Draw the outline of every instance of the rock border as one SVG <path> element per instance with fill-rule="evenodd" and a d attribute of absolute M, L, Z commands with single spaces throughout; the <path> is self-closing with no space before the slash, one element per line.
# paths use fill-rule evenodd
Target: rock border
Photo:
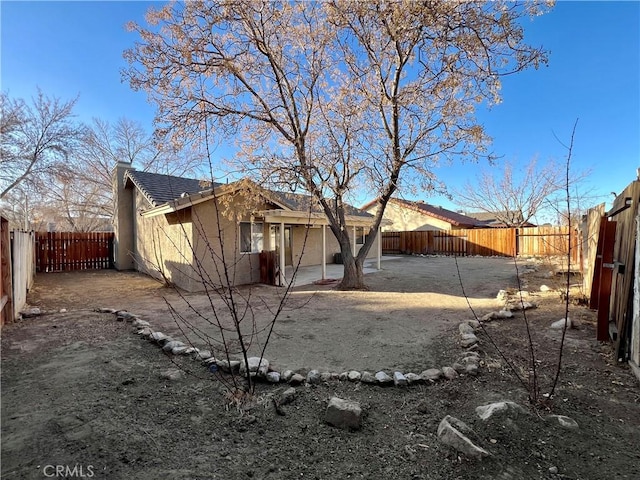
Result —
<path fill-rule="evenodd" d="M 469 320 L 459 324 L 460 343 L 463 353 L 452 365 L 439 368 L 429 368 L 418 374 L 411 372 L 404 373 L 399 371 L 388 372 L 383 370 L 375 372 L 352 370 L 337 372 L 320 371 L 316 369 L 309 370 L 306 375 L 290 370 L 278 371 L 272 368 L 267 358 L 250 357 L 248 369 L 251 376 L 266 383 L 297 385 L 312 385 L 335 380 L 339 381 L 375 385 L 383 387 L 392 386 L 402 388 L 412 385 L 433 384 L 441 380 L 453 380 L 463 375 L 478 376 L 480 364 L 479 340 L 475 333 L 480 326 L 480 322 L 476 320 Z M 131 324 L 134 328 L 133 333 L 137 334 L 160 347 L 165 354 L 191 356 L 195 361 L 199 361 L 213 373 L 220 371 L 230 374 L 246 374 L 246 367 L 243 360 L 229 360 L 215 358 L 209 350 L 199 348 L 173 338 L 160 331 L 155 331 L 149 322 L 128 311 L 111 308 L 98 308 L 94 311 L 100 313 L 113 314 L 117 321 Z"/>

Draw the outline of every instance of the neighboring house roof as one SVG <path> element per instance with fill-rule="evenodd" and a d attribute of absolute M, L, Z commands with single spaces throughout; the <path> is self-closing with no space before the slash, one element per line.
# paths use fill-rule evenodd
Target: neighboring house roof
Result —
<path fill-rule="evenodd" d="M 498 227 L 505 227 L 505 222 L 500 219 L 507 218 L 512 219 L 512 223 L 521 223 L 523 218 L 522 214 L 520 212 L 512 211 L 503 211 L 499 212 L 478 212 L 466 213 L 467 216 L 474 218 L 482 222 L 485 226 Z M 529 222 L 524 222 L 523 226 L 533 226 L 535 225 Z"/>
<path fill-rule="evenodd" d="M 126 175 L 145 196 L 150 203 L 155 207 L 180 198 L 185 193 L 189 195 L 212 189 L 211 182 L 202 180 L 133 170 L 128 170 Z M 212 186 L 217 187 L 223 184 L 216 183 Z"/>
<path fill-rule="evenodd" d="M 396 198 L 392 198 L 388 201 L 397 205 L 417 212 L 449 223 L 454 226 L 464 228 L 470 228 L 484 226 L 484 224 L 476 219 L 447 209 L 420 201 L 410 201 Z M 362 209 L 366 210 L 376 205 L 377 199 L 363 206 Z"/>
<path fill-rule="evenodd" d="M 136 171 L 131 169 L 127 171 L 126 175 L 145 196 L 152 206 L 156 207 L 173 202 L 189 204 L 192 196 L 198 196 L 200 201 L 213 193 L 213 188 L 223 187 L 233 189 L 234 185 L 241 182 L 235 182 L 231 184 L 212 183 L 208 181 L 153 173 Z M 270 190 L 260 187 L 264 190 L 265 197 L 280 207 L 293 211 L 308 211 L 311 202 L 311 211 L 315 213 L 323 213 L 322 209 L 316 200 L 312 202 L 313 197 L 308 195 Z M 345 204 L 345 214 L 350 216 L 373 217 L 368 213 L 353 206 Z"/>

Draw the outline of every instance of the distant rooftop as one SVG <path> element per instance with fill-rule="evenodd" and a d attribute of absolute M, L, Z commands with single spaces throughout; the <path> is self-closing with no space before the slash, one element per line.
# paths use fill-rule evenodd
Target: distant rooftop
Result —
<path fill-rule="evenodd" d="M 446 209 L 442 207 L 429 204 L 422 201 L 412 201 L 396 198 L 391 198 L 389 203 L 394 203 L 400 205 L 418 212 L 447 222 L 457 227 L 466 228 L 470 228 L 484 226 L 484 223 L 474 218 Z M 368 209 L 376 204 L 375 200 L 363 206 L 362 209 Z"/>

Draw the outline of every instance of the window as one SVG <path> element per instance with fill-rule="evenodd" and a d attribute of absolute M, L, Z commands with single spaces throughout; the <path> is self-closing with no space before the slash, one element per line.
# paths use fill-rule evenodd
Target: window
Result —
<path fill-rule="evenodd" d="M 364 227 L 356 227 L 356 245 L 362 245 L 365 243 L 366 239 L 365 231 Z"/>
<path fill-rule="evenodd" d="M 260 253 L 263 249 L 263 223 L 259 222 L 255 223 L 251 222 L 240 222 L 240 253 Z"/>

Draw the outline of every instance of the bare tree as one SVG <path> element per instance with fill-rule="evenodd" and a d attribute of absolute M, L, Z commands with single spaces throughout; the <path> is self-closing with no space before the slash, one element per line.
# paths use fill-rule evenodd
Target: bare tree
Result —
<path fill-rule="evenodd" d="M 475 182 L 467 182 L 463 188 L 456 191 L 455 195 L 458 205 L 471 211 L 491 213 L 499 222 L 509 227 L 520 227 L 528 223 L 545 209 L 558 210 L 556 205 L 567 188 L 578 188 L 581 181 L 586 177 L 587 173 L 572 176 L 567 187 L 562 166 L 553 161 L 549 161 L 540 165 L 534 157 L 524 166 L 519 166 L 514 175 L 514 166 L 509 162 L 505 162 L 501 177 L 495 170 L 486 170 L 480 173 Z"/>
<path fill-rule="evenodd" d="M 133 167 L 139 170 L 181 175 L 192 173 L 199 159 L 187 149 L 179 150 L 168 147 L 156 137 L 147 133 L 140 123 L 121 117 L 114 125 L 104 120 L 94 118 L 92 122 L 84 131 L 75 154 L 64 167 L 52 177 L 47 193 L 59 212 L 63 212 L 66 221 L 74 231 L 89 231 L 111 219 L 113 214 L 112 182 L 111 177 L 113 167 L 120 161 L 131 163 Z"/>
<path fill-rule="evenodd" d="M 237 138 L 243 168 L 261 179 L 306 190 L 317 199 L 341 248 L 344 265 L 342 288 L 363 288 L 362 264 L 373 243 L 388 200 L 398 188 L 433 187 L 433 166 L 454 156 L 475 157 L 484 154 L 489 139 L 474 117 L 474 106 L 483 102 L 493 103 L 499 99 L 500 77 L 547 61 L 543 51 L 524 44 L 520 18 L 543 13 L 541 4 L 450 2 L 298 2 L 224 1 L 172 3 L 157 11 L 150 11 L 146 18 L 153 28 L 130 24 L 142 40 L 125 53 L 131 67 L 123 73 L 134 89 L 144 89 L 158 106 L 157 120 L 177 138 L 197 132 L 208 121 L 220 133 Z M 379 206 L 367 239 L 356 256 L 352 250 L 346 225 L 347 199 L 363 188 L 377 197 Z"/>
<path fill-rule="evenodd" d="M 39 88 L 30 105 L 22 99 L 13 99 L 6 93 L 0 94 L 0 108 L 2 112 L 0 123 L 0 199 L 4 198 L 12 189 L 25 182 L 37 183 L 45 176 L 51 174 L 65 162 L 74 149 L 80 136 L 80 129 L 73 121 L 72 111 L 78 98 L 65 102 L 55 97 L 46 96 Z"/>

